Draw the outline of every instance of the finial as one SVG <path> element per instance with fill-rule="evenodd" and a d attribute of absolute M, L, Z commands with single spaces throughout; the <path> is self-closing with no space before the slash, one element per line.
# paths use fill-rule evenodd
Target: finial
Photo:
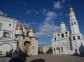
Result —
<path fill-rule="evenodd" d="M 69 7 L 69 12 L 74 12 L 74 10 L 70 2 L 69 1 L 69 5 L 70 9 Z"/>

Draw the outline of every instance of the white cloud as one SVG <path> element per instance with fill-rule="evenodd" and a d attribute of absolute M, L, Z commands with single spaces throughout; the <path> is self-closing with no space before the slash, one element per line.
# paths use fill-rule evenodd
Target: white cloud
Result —
<path fill-rule="evenodd" d="M 50 21 L 54 20 L 57 16 L 58 15 L 54 12 L 48 11 L 50 12 L 46 13 L 46 21 Z"/>
<path fill-rule="evenodd" d="M 62 7 L 61 2 L 59 1 L 55 2 L 54 3 L 54 9 L 61 9 Z"/>
<path fill-rule="evenodd" d="M 50 37 L 54 34 L 52 33 L 56 31 L 60 28 L 59 27 L 54 25 L 55 24 L 50 24 L 46 22 L 44 24 L 39 27 L 40 31 L 41 32 L 37 32 L 36 35 L 37 37 L 44 36 Z"/>
<path fill-rule="evenodd" d="M 7 14 L 0 10 L 0 15 L 4 15 L 7 16 Z"/>
<path fill-rule="evenodd" d="M 47 10 L 48 9 L 43 9 L 43 12 L 46 12 Z"/>
<path fill-rule="evenodd" d="M 54 34 L 52 33 L 56 31 L 59 30 L 59 26 L 55 26 L 54 21 L 55 18 L 57 18 L 57 14 L 54 12 L 50 12 L 50 10 L 47 14 L 46 12 L 46 17 L 44 21 L 46 21 L 44 23 L 39 26 L 39 29 L 40 31 L 36 33 L 37 38 L 38 37 L 43 36 L 50 37 Z"/>

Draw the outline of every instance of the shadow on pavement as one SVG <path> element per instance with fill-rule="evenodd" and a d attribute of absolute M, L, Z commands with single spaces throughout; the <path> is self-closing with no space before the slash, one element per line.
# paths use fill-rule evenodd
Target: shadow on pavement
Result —
<path fill-rule="evenodd" d="M 15 58 L 11 58 L 9 62 L 25 62 L 25 61 L 19 58 L 13 57 Z"/>
<path fill-rule="evenodd" d="M 44 62 L 46 60 L 44 59 L 36 59 L 34 60 L 30 61 L 32 62 Z"/>

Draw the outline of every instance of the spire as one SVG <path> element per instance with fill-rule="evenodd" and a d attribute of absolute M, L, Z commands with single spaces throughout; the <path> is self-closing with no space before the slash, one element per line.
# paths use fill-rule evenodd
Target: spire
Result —
<path fill-rule="evenodd" d="M 70 6 L 69 11 L 70 12 L 74 12 L 74 10 L 70 2 L 69 4 L 69 8 Z"/>

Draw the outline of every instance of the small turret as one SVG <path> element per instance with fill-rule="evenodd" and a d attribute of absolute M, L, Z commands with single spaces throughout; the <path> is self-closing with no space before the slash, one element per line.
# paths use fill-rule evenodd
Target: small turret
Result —
<path fill-rule="evenodd" d="M 61 27 L 61 32 L 62 32 L 66 31 L 66 27 L 64 22 L 61 22 L 60 29 Z"/>
<path fill-rule="evenodd" d="M 16 35 L 22 35 L 22 26 L 18 25 L 17 27 L 16 25 Z"/>
<path fill-rule="evenodd" d="M 34 37 L 34 30 L 33 29 L 29 29 L 28 34 L 29 37 Z"/>

